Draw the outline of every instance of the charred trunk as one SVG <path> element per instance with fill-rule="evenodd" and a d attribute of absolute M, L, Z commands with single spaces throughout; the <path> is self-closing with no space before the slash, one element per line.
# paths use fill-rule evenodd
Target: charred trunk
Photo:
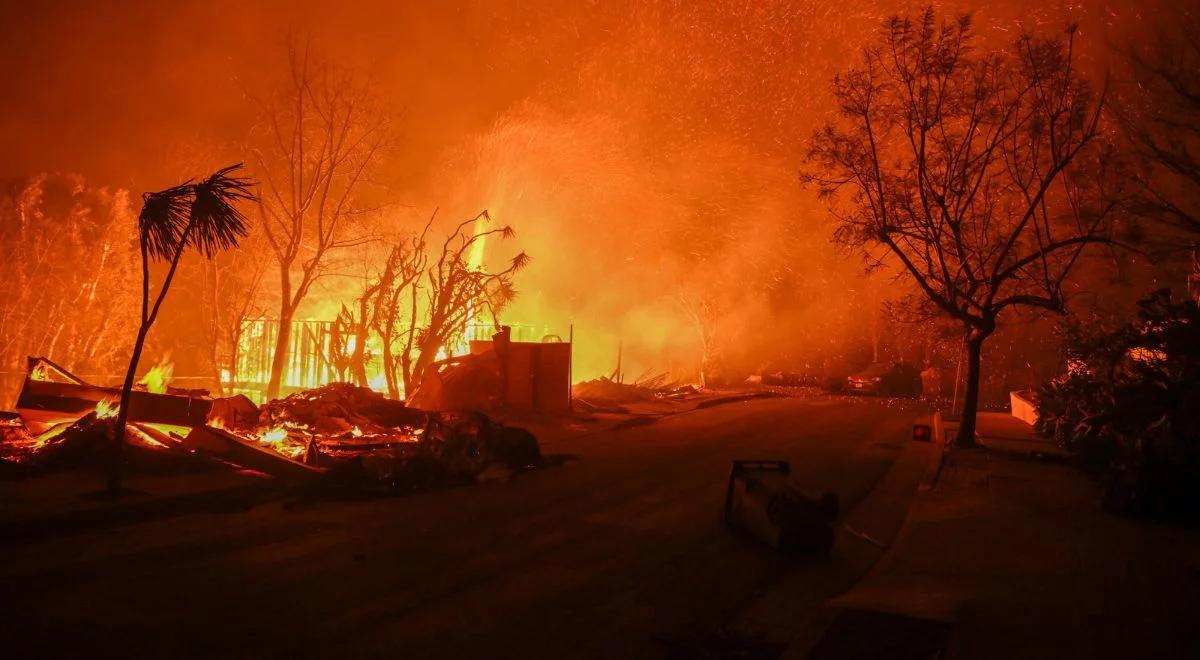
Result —
<path fill-rule="evenodd" d="M 129 417 L 130 401 L 137 370 L 149 330 L 149 324 L 143 323 L 140 327 L 134 345 L 130 362 L 123 382 L 117 418 L 113 429 L 111 463 L 106 491 L 114 496 L 122 491 L 123 483 L 122 462 L 124 458 L 124 436 Z"/>
<path fill-rule="evenodd" d="M 968 336 L 966 342 L 966 355 L 967 363 L 966 388 L 961 413 L 959 430 L 956 439 L 956 447 L 969 448 L 975 446 L 977 414 L 980 387 L 982 346 L 987 335 L 972 331 Z"/>
<path fill-rule="evenodd" d="M 286 366 L 290 345 L 292 310 L 285 307 L 281 309 L 275 347 L 272 360 L 270 376 L 265 395 L 267 400 L 279 398 L 283 374 Z"/>
<path fill-rule="evenodd" d="M 389 343 L 385 341 L 382 350 L 382 362 L 386 383 L 389 398 L 395 399 L 399 399 L 399 390 L 396 375 L 396 370 L 397 366 L 393 352 Z"/>

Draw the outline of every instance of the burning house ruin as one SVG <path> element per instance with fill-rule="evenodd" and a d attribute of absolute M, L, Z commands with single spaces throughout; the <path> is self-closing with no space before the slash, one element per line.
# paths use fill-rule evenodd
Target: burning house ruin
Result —
<path fill-rule="evenodd" d="M 125 437 L 132 464 L 171 462 L 201 466 L 221 465 L 256 471 L 287 483 L 336 484 L 340 487 L 376 491 L 400 491 L 452 481 L 471 480 L 491 465 L 516 470 L 536 465 L 541 460 L 537 440 L 525 430 L 504 425 L 479 412 L 430 411 L 413 408 L 368 389 L 345 383 L 334 383 L 298 392 L 260 407 L 242 395 L 214 398 L 204 391 L 169 388 L 157 393 L 139 385 L 132 393 Z M 15 411 L 0 418 L 0 460 L 16 470 L 30 472 L 105 462 L 111 456 L 120 389 L 91 385 L 46 358 L 32 357 Z"/>

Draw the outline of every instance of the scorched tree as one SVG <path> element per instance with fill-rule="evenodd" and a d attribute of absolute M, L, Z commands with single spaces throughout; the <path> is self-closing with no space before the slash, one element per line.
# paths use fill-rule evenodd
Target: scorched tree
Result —
<path fill-rule="evenodd" d="M 1076 32 L 1072 27 L 1060 36 L 1021 35 L 1008 49 L 989 50 L 977 41 L 968 14 L 942 23 L 930 8 L 917 18 L 894 16 L 885 22 L 876 42 L 865 47 L 859 63 L 833 78 L 832 90 L 837 114 L 811 136 L 803 178 L 826 198 L 837 223 L 836 240 L 861 250 L 872 264 L 894 263 L 940 311 L 960 323 L 965 333 L 967 377 L 958 445 L 973 444 L 983 345 L 1007 310 L 1020 306 L 1061 313 L 1065 305 L 1064 281 L 1090 244 L 1110 242 L 1110 224 L 1117 208 L 1115 164 L 1102 137 L 1101 111 L 1104 98 L 1079 72 L 1072 53 Z"/>
<path fill-rule="evenodd" d="M 197 182 L 189 181 L 162 191 L 144 194 L 138 221 L 142 274 L 141 313 L 139 327 L 122 387 L 119 410 L 114 429 L 114 455 L 108 486 L 109 493 L 121 492 L 121 460 L 132 389 L 138 366 L 147 336 L 158 315 L 185 252 L 191 247 L 208 259 L 220 251 L 236 247 L 247 232 L 246 219 L 236 204 L 255 201 L 251 180 L 232 175 L 242 165 L 238 164 L 224 168 Z M 169 265 L 157 294 L 151 303 L 150 264 L 152 260 L 168 261 Z"/>

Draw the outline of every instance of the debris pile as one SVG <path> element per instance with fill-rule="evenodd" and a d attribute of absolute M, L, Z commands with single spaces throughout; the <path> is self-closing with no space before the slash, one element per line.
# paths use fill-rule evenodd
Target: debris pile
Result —
<path fill-rule="evenodd" d="M 128 446 L 151 451 L 157 456 L 201 463 L 241 466 L 287 481 L 315 482 L 363 490 L 397 490 L 474 479 L 490 468 L 513 471 L 539 464 L 540 452 L 536 439 L 523 429 L 505 426 L 480 413 L 436 412 L 415 409 L 369 389 L 346 383 L 334 383 L 269 402 L 260 408 L 244 396 L 213 399 L 209 396 L 134 391 L 126 434 Z M 0 461 L 35 469 L 102 461 L 110 454 L 118 390 L 89 385 L 49 361 L 31 357 L 29 373 L 18 401 L 18 412 L 0 415 Z"/>
<path fill-rule="evenodd" d="M 493 410 L 501 404 L 504 385 L 499 357 L 494 350 L 481 353 L 457 356 L 436 362 L 424 373 L 420 386 L 410 397 L 411 404 L 420 408 L 442 410 Z"/>
<path fill-rule="evenodd" d="M 581 402 L 586 406 L 600 407 L 608 405 L 656 399 L 676 399 L 683 398 L 699 393 L 700 389 L 690 384 L 682 384 L 672 380 L 665 373 L 654 376 L 641 378 L 631 383 L 624 383 L 605 376 L 575 384 L 572 389 L 574 399 Z"/>

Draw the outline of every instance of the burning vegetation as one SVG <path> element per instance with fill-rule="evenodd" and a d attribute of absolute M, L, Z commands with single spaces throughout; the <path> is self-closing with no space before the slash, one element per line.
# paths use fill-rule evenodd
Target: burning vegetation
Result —
<path fill-rule="evenodd" d="M 229 413 L 183 424 L 311 467 L 351 446 L 401 452 L 435 442 L 426 422 L 380 422 L 384 401 L 441 414 L 497 410 L 560 414 L 571 411 L 571 384 L 601 400 L 777 382 L 839 388 L 866 368 L 921 373 L 924 396 L 962 402 L 964 442 L 971 438 L 971 411 L 1054 378 L 1069 352 L 1063 328 L 1084 318 L 1117 326 L 1151 282 L 1195 282 L 1194 265 L 1174 246 L 1195 244 L 1194 130 L 1179 127 L 1193 109 L 1195 53 L 1172 25 L 1191 25 L 1195 17 L 1141 9 L 1051 6 L 913 11 L 905 4 L 727 0 L 695 6 L 649 0 L 567 8 L 537 1 L 521 19 L 491 7 L 412 9 L 422 20 L 321 21 L 315 8 L 311 27 L 229 56 L 234 71 L 206 69 L 161 98 L 184 98 L 225 118 L 196 137 L 171 124 L 161 162 L 119 166 L 104 130 L 51 166 L 28 167 L 0 189 L 0 254 L 8 269 L 9 293 L 0 304 L 4 398 L 10 403 L 49 383 L 106 390 L 70 414 L 112 421 L 120 439 L 141 401 L 181 401 Z M 448 59 L 443 39 L 396 39 L 411 24 L 489 48 Z M 40 363 L 21 369 L 30 354 L 56 359 L 81 376 Z M 336 401 L 342 411 L 306 418 L 299 410 Z M 238 15 L 257 30 L 278 18 L 255 11 Z M 1160 32 L 1162 49 L 1141 48 L 1139 38 Z M 76 168 L 89 176 L 28 173 Z M 128 138 L 129 119 L 107 117 Z M 170 27 L 165 43 L 185 43 Z"/>

